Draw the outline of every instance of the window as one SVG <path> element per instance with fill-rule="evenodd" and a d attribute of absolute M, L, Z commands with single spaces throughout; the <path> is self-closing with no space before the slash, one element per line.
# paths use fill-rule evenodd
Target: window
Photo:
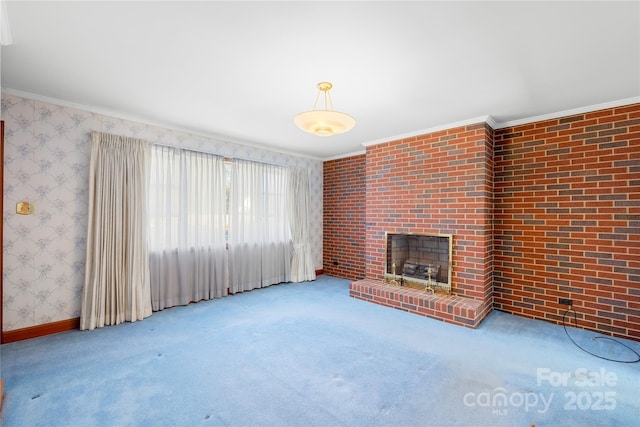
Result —
<path fill-rule="evenodd" d="M 152 282 L 161 284 L 152 293 L 162 297 L 153 299 L 154 310 L 226 294 L 226 289 L 237 292 L 289 281 L 291 260 L 291 233 L 288 218 L 288 168 L 241 160 L 226 162 L 219 156 L 168 147 L 153 146 L 149 186 L 149 245 Z"/>

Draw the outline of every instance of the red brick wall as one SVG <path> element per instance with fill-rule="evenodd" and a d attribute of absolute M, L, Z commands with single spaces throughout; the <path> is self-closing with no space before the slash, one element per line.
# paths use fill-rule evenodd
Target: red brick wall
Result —
<path fill-rule="evenodd" d="M 502 129 L 495 131 L 495 211 L 494 288 L 495 308 L 528 317 L 559 323 L 565 307 L 558 304 L 558 297 L 571 298 L 581 327 L 625 337 L 640 339 L 640 103 L 631 106 L 614 108 Z"/>
<path fill-rule="evenodd" d="M 558 304 L 558 297 L 573 299 L 580 327 L 629 338 L 640 340 L 640 103 L 492 131 L 484 124 L 449 130 L 368 147 L 367 155 L 325 162 L 325 193 L 324 268 L 326 273 L 352 279 L 367 278 L 382 279 L 384 257 L 384 231 L 454 233 L 454 290 L 462 295 L 491 302 L 495 308 L 527 317 L 561 323 L 565 306 Z M 332 262 L 341 260 L 343 269 L 336 269 Z M 366 215 L 362 207 L 366 199 Z"/>
<path fill-rule="evenodd" d="M 372 279 L 382 279 L 384 271 L 385 251 L 385 232 L 428 233 L 453 234 L 453 259 L 452 288 L 456 294 L 485 302 L 490 308 L 492 293 L 492 174 L 493 162 L 492 131 L 484 123 L 480 123 L 367 147 L 366 157 L 366 218 L 367 222 L 366 241 L 366 277 Z"/>
<path fill-rule="evenodd" d="M 347 158 L 324 162 L 323 171 L 323 273 L 330 275 L 355 280 L 365 278 L 365 155 L 360 155 Z"/>

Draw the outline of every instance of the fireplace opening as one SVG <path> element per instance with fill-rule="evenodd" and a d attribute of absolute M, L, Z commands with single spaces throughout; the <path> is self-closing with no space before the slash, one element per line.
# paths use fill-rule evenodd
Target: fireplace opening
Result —
<path fill-rule="evenodd" d="M 402 286 L 414 287 L 433 293 L 451 293 L 452 247 L 453 236 L 449 234 L 416 234 L 386 233 L 386 259 L 384 273 L 385 282 Z"/>

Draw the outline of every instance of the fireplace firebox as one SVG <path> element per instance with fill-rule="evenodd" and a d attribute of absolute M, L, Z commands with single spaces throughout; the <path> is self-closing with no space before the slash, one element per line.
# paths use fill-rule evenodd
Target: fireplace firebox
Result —
<path fill-rule="evenodd" d="M 417 288 L 433 293 L 442 293 L 451 294 L 451 281 L 453 236 L 449 234 L 414 234 L 392 233 L 386 232 L 386 258 L 384 276 L 385 282 L 397 285 Z"/>

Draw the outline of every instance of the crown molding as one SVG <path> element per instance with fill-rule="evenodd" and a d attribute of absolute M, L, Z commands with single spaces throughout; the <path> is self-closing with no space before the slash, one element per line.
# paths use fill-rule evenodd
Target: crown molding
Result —
<path fill-rule="evenodd" d="M 592 112 L 600 110 L 624 106 L 633 104 L 640 103 L 640 96 L 613 101 L 571 109 L 537 116 L 509 121 L 497 123 L 494 129 L 499 129 L 537 122 L 540 121 L 550 120 L 574 115 Z"/>
<path fill-rule="evenodd" d="M 490 115 L 483 116 L 442 125 L 398 135 L 366 142 L 362 143 L 363 146 L 368 147 L 384 143 L 454 128 L 484 122 L 493 129 L 499 129 L 553 119 L 611 108 L 620 107 L 633 104 L 640 103 L 640 96 L 587 106 L 536 116 L 504 122 L 498 122 L 495 118 Z"/>
<path fill-rule="evenodd" d="M 2 93 L 42 102 L 85 111 L 115 118 L 139 123 L 208 138 L 221 142 L 236 144 L 277 153 L 320 161 L 335 160 L 365 154 L 367 150 L 362 150 L 323 158 L 284 150 L 279 150 L 272 147 L 211 133 L 205 133 L 189 128 L 181 127 L 170 124 L 154 121 L 147 118 L 128 114 L 95 106 L 85 105 L 8 88 L 2 88 Z M 498 123 L 492 115 L 487 115 L 401 134 L 361 143 L 366 147 L 440 131 L 484 122 L 493 129 L 500 129 L 579 114 L 640 103 L 640 96 L 628 98 L 541 115 Z"/>
<path fill-rule="evenodd" d="M 351 157 L 366 154 L 366 150 L 361 150 L 359 151 L 341 154 L 324 158 L 323 157 L 323 161 L 328 161 Z"/>
<path fill-rule="evenodd" d="M 487 123 L 494 129 L 495 120 L 491 116 L 488 115 L 464 120 L 452 123 L 446 124 L 402 134 L 366 142 L 362 143 L 363 146 L 368 147 L 392 141 L 408 138 L 440 131 L 474 124 L 481 123 Z"/>
<path fill-rule="evenodd" d="M 496 129 L 498 125 L 498 124 L 493 117 L 489 115 L 485 121 L 492 129 Z"/>
<path fill-rule="evenodd" d="M 284 150 L 279 150 L 271 146 L 268 146 L 244 140 L 235 139 L 230 137 L 212 133 L 206 133 L 193 129 L 151 120 L 150 119 L 100 107 L 80 104 L 68 101 L 17 90 L 8 88 L 2 88 L 2 93 L 36 101 L 89 112 L 118 119 L 161 128 L 207 138 L 220 142 L 235 144 L 253 148 L 300 158 L 305 158 L 318 161 L 323 161 L 323 158 Z"/>

